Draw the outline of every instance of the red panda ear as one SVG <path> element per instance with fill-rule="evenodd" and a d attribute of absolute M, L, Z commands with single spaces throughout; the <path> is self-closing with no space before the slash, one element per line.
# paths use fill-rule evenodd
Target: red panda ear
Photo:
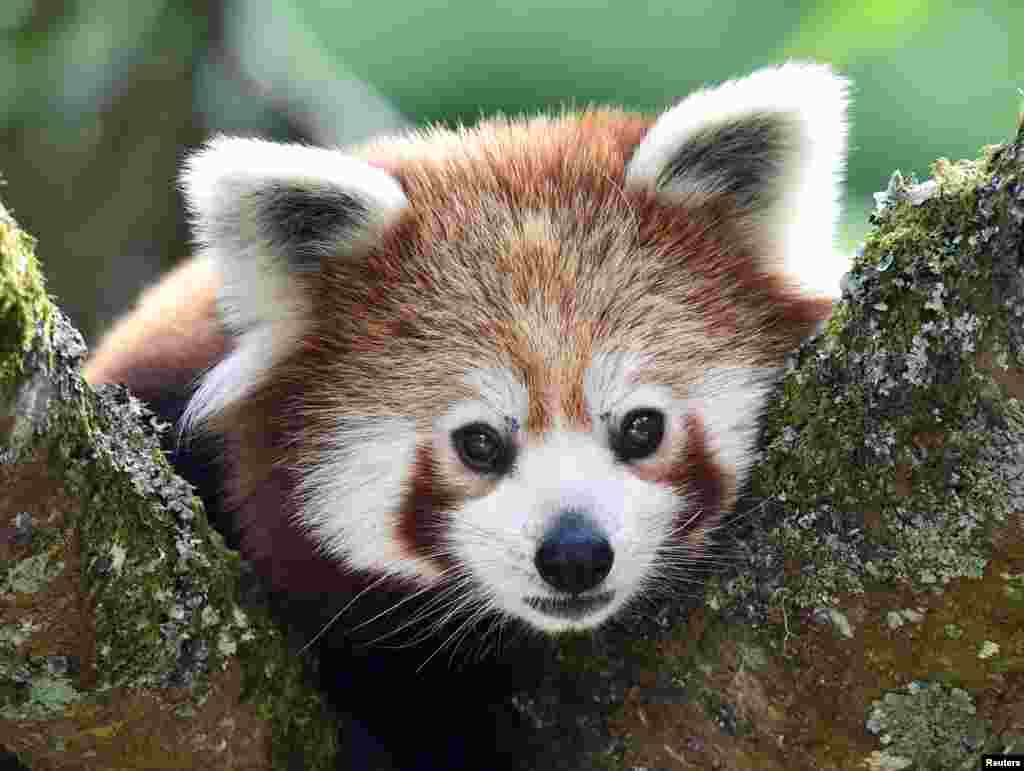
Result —
<path fill-rule="evenodd" d="M 309 301 L 299 277 L 317 271 L 323 258 L 344 258 L 375 238 L 408 205 L 398 181 L 386 172 L 339 151 L 249 139 L 218 137 L 187 161 L 181 180 L 197 239 L 219 275 L 218 309 L 224 325 L 235 337 L 234 351 L 205 377 L 188 408 L 187 421 L 201 421 L 246 394 L 295 343 L 309 317 Z"/>
<path fill-rule="evenodd" d="M 832 256 L 847 145 L 847 111 L 849 82 L 824 65 L 792 62 L 776 68 L 761 69 L 748 77 L 696 92 L 660 116 L 635 151 L 626 171 L 627 186 L 653 189 L 670 201 L 698 206 L 726 195 L 741 217 L 769 268 L 781 267 L 818 289 L 828 286 L 834 295 L 843 266 L 838 266 L 834 276 L 807 281 L 809 269 Z"/>
<path fill-rule="evenodd" d="M 339 151 L 298 145 L 220 136 L 187 160 L 181 180 L 198 239 L 224 259 L 274 258 L 284 268 L 313 269 L 320 258 L 346 251 L 374 227 L 404 208 L 407 202 L 399 183 L 385 171 Z"/>

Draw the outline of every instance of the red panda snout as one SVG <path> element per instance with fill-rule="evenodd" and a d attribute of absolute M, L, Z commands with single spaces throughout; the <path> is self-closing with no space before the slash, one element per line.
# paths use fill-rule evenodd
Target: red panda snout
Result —
<path fill-rule="evenodd" d="M 573 509 L 569 509 L 559 514 L 553 526 L 546 532 L 535 554 L 534 563 L 541 576 L 555 591 L 576 597 L 598 586 L 610 572 L 614 561 L 614 552 L 608 539 L 598 527 L 583 513 Z"/>

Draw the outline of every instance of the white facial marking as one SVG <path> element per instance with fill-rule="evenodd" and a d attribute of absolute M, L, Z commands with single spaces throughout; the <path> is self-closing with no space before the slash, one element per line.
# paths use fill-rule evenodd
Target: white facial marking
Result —
<path fill-rule="evenodd" d="M 696 413 L 702 420 L 710 452 L 715 462 L 725 469 L 735 473 L 737 487 L 743 484 L 750 469 L 758 428 L 758 420 L 779 371 L 775 368 L 734 366 L 709 369 L 691 390 L 686 400 L 687 409 Z"/>
<path fill-rule="evenodd" d="M 485 422 L 502 431 L 512 428 L 516 431 L 527 423 L 529 396 L 525 386 L 512 372 L 499 367 L 475 369 L 463 378 L 463 382 L 477 391 L 481 398 L 453 405 L 437 422 L 437 431 L 445 436 L 460 427 L 476 421 Z"/>
<path fill-rule="evenodd" d="M 306 469 L 298 491 L 300 503 L 300 524 L 312 533 L 326 553 L 353 568 L 420 579 L 432 579 L 439 573 L 437 567 L 424 559 L 406 556 L 396 533 L 405 490 L 414 469 L 417 438 L 414 421 L 405 419 L 365 417 L 360 419 L 346 418 L 338 423 L 334 448 L 311 473 Z"/>

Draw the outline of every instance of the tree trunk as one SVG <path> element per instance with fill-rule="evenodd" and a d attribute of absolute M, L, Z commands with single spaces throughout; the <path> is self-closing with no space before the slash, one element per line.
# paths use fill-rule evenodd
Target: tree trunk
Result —
<path fill-rule="evenodd" d="M 172 473 L 159 449 L 158 434 L 162 427 L 124 388 L 106 388 L 95 394 L 77 374 L 85 349 L 82 339 L 46 296 L 33 252 L 34 244 L 0 205 L 0 746 L 30 769 L 262 769 L 290 767 L 332 768 L 337 734 L 335 720 L 310 682 L 316 674 L 269 618 L 258 592 L 242 590 L 254 583 L 211 527 L 190 487 Z"/>

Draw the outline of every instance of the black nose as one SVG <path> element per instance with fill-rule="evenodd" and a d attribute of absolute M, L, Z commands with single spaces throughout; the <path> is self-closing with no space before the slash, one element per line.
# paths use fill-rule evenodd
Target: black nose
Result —
<path fill-rule="evenodd" d="M 598 585 L 610 572 L 614 558 L 613 551 L 607 539 L 588 518 L 578 512 L 570 510 L 561 514 L 555 524 L 546 534 L 535 556 L 535 565 L 546 582 L 558 591 L 579 594 Z"/>

